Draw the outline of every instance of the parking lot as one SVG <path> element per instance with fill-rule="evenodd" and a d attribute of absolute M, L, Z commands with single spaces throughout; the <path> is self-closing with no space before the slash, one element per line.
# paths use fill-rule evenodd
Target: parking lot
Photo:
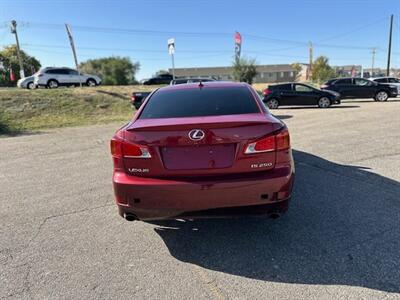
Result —
<path fill-rule="evenodd" d="M 120 124 L 61 129 L 0 139 L 0 299 L 85 299 L 112 298 L 159 299 L 163 298 L 200 299 L 396 299 L 400 297 L 400 100 L 378 103 L 368 100 L 346 101 L 331 109 L 305 108 L 288 108 L 273 110 L 274 114 L 285 121 L 290 129 L 296 164 L 296 182 L 290 211 L 278 220 L 255 218 L 159 222 L 155 223 L 128 222 L 119 217 L 114 203 L 111 179 L 112 165 L 108 145 L 109 139 Z"/>

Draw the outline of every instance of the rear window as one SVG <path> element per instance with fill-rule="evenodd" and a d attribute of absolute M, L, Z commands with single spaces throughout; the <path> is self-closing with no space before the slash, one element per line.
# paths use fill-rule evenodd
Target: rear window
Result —
<path fill-rule="evenodd" d="M 186 89 L 163 91 L 154 93 L 149 100 L 143 110 L 139 118 L 141 119 L 164 118 L 194 117 L 199 116 L 207 116 L 228 115 L 254 113 L 259 113 L 260 111 L 254 98 L 250 91 L 244 87 L 216 88 L 206 88 Z"/>
<path fill-rule="evenodd" d="M 352 80 L 350 79 L 339 79 L 341 80 L 337 80 L 334 84 L 339 85 L 348 85 L 352 84 Z"/>
<path fill-rule="evenodd" d="M 279 90 L 288 91 L 292 90 L 292 84 L 284 84 L 282 85 L 278 85 L 277 88 Z"/>
<path fill-rule="evenodd" d="M 333 83 L 333 82 L 337 80 L 338 79 L 331 79 L 324 83 L 325 85 L 329 85 Z"/>

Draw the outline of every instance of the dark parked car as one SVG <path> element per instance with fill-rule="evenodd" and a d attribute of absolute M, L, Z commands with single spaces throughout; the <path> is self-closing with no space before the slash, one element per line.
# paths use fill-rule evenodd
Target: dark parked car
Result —
<path fill-rule="evenodd" d="M 157 76 L 143 81 L 142 84 L 147 85 L 155 85 L 166 84 L 170 84 L 171 80 L 173 80 L 173 76 L 170 74 L 161 74 Z"/>
<path fill-rule="evenodd" d="M 372 81 L 367 79 L 361 78 L 336 78 L 328 81 L 321 86 L 322 89 L 335 91 L 340 93 L 342 98 L 372 98 L 376 101 L 387 101 L 389 97 L 397 97 L 397 86 L 393 85 L 383 84 Z"/>
<path fill-rule="evenodd" d="M 133 92 L 131 96 L 131 101 L 130 101 L 132 106 L 133 106 L 137 109 L 139 109 L 142 104 L 146 98 L 151 92 Z"/>
<path fill-rule="evenodd" d="M 146 98 L 151 92 L 133 92 L 131 96 L 131 104 L 138 110 Z M 184 84 L 189 83 L 203 82 L 207 82 L 216 81 L 215 79 L 211 79 L 209 78 L 205 79 L 199 78 L 177 78 L 179 79 L 171 80 L 170 85 Z"/>
<path fill-rule="evenodd" d="M 292 192 L 294 177 L 294 163 L 290 143 L 289 131 L 283 122 L 271 115 L 251 86 L 243 83 L 223 82 L 207 82 L 201 85 L 197 83 L 170 86 L 159 89 L 149 95 L 140 113 L 135 114 L 132 120 L 116 132 L 111 141 L 111 154 L 113 158 L 113 185 L 119 212 L 126 220 L 183 219 L 200 217 L 233 216 L 251 214 L 269 216 L 275 218 L 287 211 Z"/>
<path fill-rule="evenodd" d="M 172 85 L 181 84 L 192 83 L 201 82 L 205 82 L 216 81 L 215 79 L 207 78 L 176 78 L 176 79 L 171 81 L 170 84 Z"/>
<path fill-rule="evenodd" d="M 323 91 L 306 84 L 300 83 L 286 83 L 282 84 L 271 85 L 263 91 L 264 98 L 263 101 L 270 109 L 275 109 L 280 106 L 287 105 L 316 105 L 321 108 L 326 108 L 334 104 L 340 104 L 340 94 L 336 92 L 328 91 Z"/>

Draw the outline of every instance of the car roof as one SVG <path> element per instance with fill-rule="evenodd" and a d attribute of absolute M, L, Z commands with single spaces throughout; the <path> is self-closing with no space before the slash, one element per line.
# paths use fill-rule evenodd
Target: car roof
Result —
<path fill-rule="evenodd" d="M 223 88 L 236 87 L 246 87 L 250 86 L 246 83 L 240 82 L 220 81 L 211 81 L 207 82 L 201 82 L 202 87 L 219 87 Z M 157 91 L 183 90 L 181 89 L 192 89 L 199 88 L 200 83 L 186 83 L 188 84 L 178 85 L 171 85 L 164 87 L 161 88 Z"/>
<path fill-rule="evenodd" d="M 360 79 L 371 80 L 370 78 L 356 77 L 342 77 L 338 78 L 331 79 L 328 81 L 332 80 L 336 80 L 347 79 Z"/>
<path fill-rule="evenodd" d="M 296 82 L 284 82 L 282 83 L 277 83 L 269 84 L 268 87 L 275 87 L 284 85 L 293 84 Z"/>
<path fill-rule="evenodd" d="M 380 77 L 378 77 L 368 78 L 371 80 L 380 79 L 393 78 L 397 78 L 394 76 L 384 76 Z"/>
<path fill-rule="evenodd" d="M 195 77 L 176 77 L 175 80 L 194 80 L 192 79 L 197 80 L 214 80 L 215 82 L 215 79 L 211 78 Z"/>
<path fill-rule="evenodd" d="M 57 69 L 63 69 L 74 70 L 74 69 L 67 67 L 46 67 L 41 70 Z"/>

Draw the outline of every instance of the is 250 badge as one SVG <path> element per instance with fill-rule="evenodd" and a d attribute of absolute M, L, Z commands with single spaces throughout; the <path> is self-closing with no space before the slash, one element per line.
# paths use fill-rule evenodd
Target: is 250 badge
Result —
<path fill-rule="evenodd" d="M 270 162 L 264 162 L 266 163 L 252 164 L 251 163 L 251 168 L 264 168 L 271 167 L 273 164 Z"/>

